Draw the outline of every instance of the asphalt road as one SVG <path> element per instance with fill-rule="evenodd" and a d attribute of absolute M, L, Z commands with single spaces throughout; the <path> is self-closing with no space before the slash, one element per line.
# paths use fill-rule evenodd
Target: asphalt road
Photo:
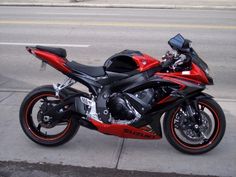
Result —
<path fill-rule="evenodd" d="M 129 9 L 77 8 L 23 7 L 0 7 L 0 59 L 1 63 L 0 68 L 0 89 L 19 89 L 32 88 L 41 84 L 61 81 L 63 77 L 60 73 L 49 67 L 46 72 L 39 72 L 40 62 L 25 51 L 24 46 L 28 44 L 46 44 L 60 46 L 67 49 L 69 60 L 75 60 L 81 63 L 91 65 L 102 65 L 108 57 L 125 49 L 133 49 L 142 51 L 160 59 L 163 54 L 170 49 L 167 43 L 168 39 L 179 33 L 193 41 L 193 46 L 199 54 L 209 65 L 214 76 L 215 86 L 211 86 L 208 92 L 219 98 L 236 98 L 235 85 L 236 52 L 235 48 L 236 44 L 236 15 L 235 11 L 197 10 L 161 10 Z"/>
<path fill-rule="evenodd" d="M 170 173 L 229 176 L 236 176 L 235 167 L 236 163 L 235 136 L 236 132 L 235 125 L 236 116 L 235 105 L 236 95 L 235 91 L 236 63 L 235 59 L 236 53 L 236 11 L 176 10 L 115 9 L 70 8 L 16 7 L 0 7 L 0 117 L 5 121 L 0 121 L 0 161 L 26 161 L 32 163 L 44 163 L 53 163 L 67 165 L 90 167 L 100 167 L 115 168 L 125 170 L 133 170 Z M 43 44 L 61 46 L 67 49 L 68 59 L 90 65 L 102 65 L 109 56 L 124 49 L 135 49 L 159 58 L 170 48 L 167 44 L 168 39 L 178 33 L 180 33 L 194 42 L 193 46 L 209 65 L 214 76 L 215 84 L 207 92 L 213 94 L 218 100 L 225 112 L 227 120 L 227 127 L 225 137 L 218 147 L 209 153 L 199 156 L 191 156 L 180 153 L 172 148 L 165 139 L 158 141 L 125 140 L 115 137 L 107 136 L 82 128 L 77 135 L 68 143 L 62 146 L 54 148 L 47 148 L 36 145 L 26 138 L 19 126 L 18 118 L 19 106 L 26 93 L 12 92 L 32 88 L 38 85 L 60 81 L 64 76 L 49 66 L 45 72 L 38 71 L 41 63 L 24 49 L 24 45 Z M 8 166 L 0 164 L 0 170 L 16 169 L 15 163 Z M 37 168 L 31 172 L 28 176 L 37 175 Z M 114 171 L 107 176 L 113 176 L 119 172 Z M 64 172 L 72 169 L 65 167 Z M 24 168 L 19 165 L 18 171 Z M 61 173 L 56 170 L 55 176 Z M 12 176 L 19 174 L 17 170 Z M 27 167 L 30 172 L 32 167 Z M 27 172 L 21 175 L 27 176 Z M 1 92 L 4 90 L 9 92 Z"/>

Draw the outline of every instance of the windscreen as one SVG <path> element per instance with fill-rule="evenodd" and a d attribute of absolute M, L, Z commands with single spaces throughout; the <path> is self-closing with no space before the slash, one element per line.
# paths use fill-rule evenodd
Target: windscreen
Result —
<path fill-rule="evenodd" d="M 205 72 L 206 69 L 208 69 L 208 65 L 200 58 L 193 48 L 191 48 L 191 58 L 193 62 L 197 65 Z"/>
<path fill-rule="evenodd" d="M 177 34 L 177 35 L 169 40 L 168 43 L 173 49 L 177 50 L 181 50 L 183 47 L 185 40 L 181 34 Z"/>

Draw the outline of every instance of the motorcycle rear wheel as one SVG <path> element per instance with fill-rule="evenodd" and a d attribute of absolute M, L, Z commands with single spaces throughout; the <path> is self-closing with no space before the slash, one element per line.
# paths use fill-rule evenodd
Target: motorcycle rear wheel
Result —
<path fill-rule="evenodd" d="M 196 139 L 192 139 L 192 142 L 191 140 L 191 135 L 186 142 L 180 135 L 184 133 L 182 132 L 178 134 L 178 131 L 175 125 L 175 121 L 178 113 L 179 112 L 181 111 L 181 107 L 178 107 L 174 109 L 167 113 L 164 119 L 163 124 L 164 131 L 167 139 L 170 144 L 176 149 L 184 153 L 191 154 L 200 154 L 205 153 L 211 150 L 217 146 L 220 142 L 224 135 L 226 127 L 226 122 L 224 113 L 219 104 L 214 100 L 210 98 L 204 98 L 199 100 L 198 99 L 198 104 L 199 108 L 203 113 L 201 114 L 205 115 L 212 114 L 211 116 L 212 122 L 209 122 L 208 125 L 210 130 L 205 132 L 212 132 L 210 133 L 209 133 L 209 137 L 200 143 L 199 142 L 198 144 Z M 211 120 L 209 118 L 205 118 L 206 122 Z"/>
<path fill-rule="evenodd" d="M 39 119 L 38 112 L 36 107 L 37 103 L 39 106 L 43 100 L 48 99 L 46 100 L 52 99 L 57 101 L 61 101 L 59 100 L 64 96 L 60 96 L 60 98 L 55 97 L 55 92 L 52 86 L 48 85 L 45 86 L 42 86 L 35 89 L 28 94 L 24 99 L 21 105 L 19 115 L 20 123 L 23 130 L 26 135 L 33 141 L 38 144 L 46 146 L 57 146 L 65 143 L 69 141 L 77 132 L 79 128 L 79 121 L 72 117 L 68 117 L 65 121 L 60 123 L 60 127 L 59 128 L 59 123 L 56 125 L 52 126 L 40 123 L 42 121 L 40 120 Z M 51 134 L 50 134 L 46 132 L 51 132 Z M 36 109 L 36 111 L 33 110 Z"/>

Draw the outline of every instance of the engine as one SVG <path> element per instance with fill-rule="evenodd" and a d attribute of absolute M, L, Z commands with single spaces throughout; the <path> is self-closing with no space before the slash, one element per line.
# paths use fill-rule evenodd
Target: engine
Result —
<path fill-rule="evenodd" d="M 147 106 L 147 109 L 151 108 L 152 103 L 155 101 L 154 96 L 154 89 L 150 88 L 131 94 L 119 93 L 113 93 L 107 103 L 107 106 L 112 117 L 116 120 L 130 120 L 141 117 L 143 113 L 143 107 Z"/>

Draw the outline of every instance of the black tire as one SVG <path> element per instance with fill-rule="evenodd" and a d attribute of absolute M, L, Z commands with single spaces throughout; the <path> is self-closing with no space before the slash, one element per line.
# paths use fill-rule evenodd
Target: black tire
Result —
<path fill-rule="evenodd" d="M 209 141 L 202 144 L 193 144 L 187 143 L 180 139 L 177 134 L 175 130 L 176 130 L 174 126 L 174 120 L 177 113 L 180 108 L 180 107 L 174 109 L 167 113 L 166 114 L 164 118 L 163 125 L 164 131 L 167 139 L 170 144 L 176 149 L 184 153 L 191 154 L 200 154 L 205 153 L 211 150 L 217 146 L 220 142 L 224 135 L 226 127 L 226 123 L 225 116 L 223 111 L 217 102 L 210 98 L 204 98 L 197 101 L 199 105 L 207 106 L 205 107 L 211 111 L 212 111 L 213 119 L 215 122 L 214 126 L 215 125 L 214 129 L 212 129 L 212 133 L 209 138 Z"/>
<path fill-rule="evenodd" d="M 20 123 L 23 130 L 26 135 L 33 141 L 38 144 L 46 146 L 57 146 L 63 144 L 67 142 L 77 133 L 79 126 L 79 121 L 72 117 L 68 119 L 65 130 L 64 130 L 56 135 L 47 135 L 43 134 L 38 130 L 36 128 L 32 122 L 33 118 L 31 114 L 34 106 L 40 98 L 49 96 L 51 97 L 55 96 L 55 92 L 52 86 L 50 85 L 46 85 L 37 88 L 30 92 L 24 99 L 21 105 L 19 115 Z M 59 96 L 63 98 L 63 94 Z"/>

